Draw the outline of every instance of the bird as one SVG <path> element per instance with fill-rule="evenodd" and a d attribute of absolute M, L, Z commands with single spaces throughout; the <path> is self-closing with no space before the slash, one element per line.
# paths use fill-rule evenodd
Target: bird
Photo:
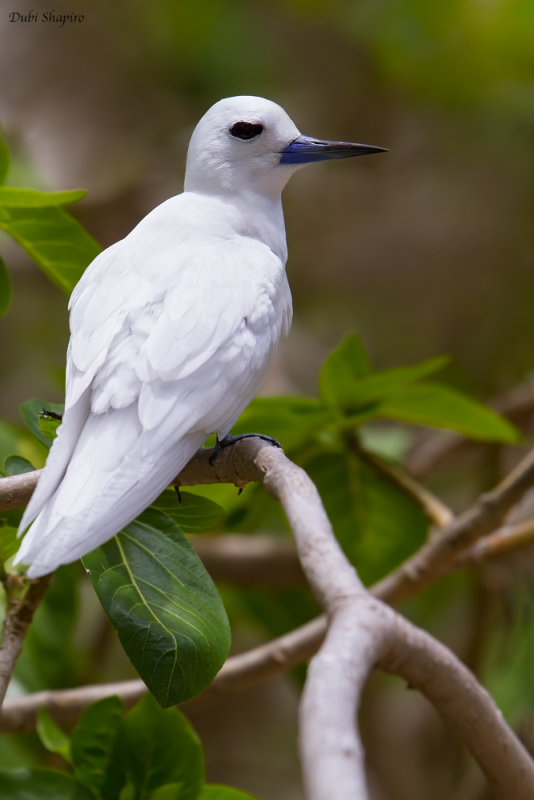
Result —
<path fill-rule="evenodd" d="M 29 565 L 26 575 L 35 579 L 83 556 L 109 540 L 153 502 L 214 432 L 219 446 L 231 443 L 231 427 L 259 390 L 281 337 L 288 334 L 292 317 L 292 299 L 286 273 L 287 248 L 281 194 L 290 177 L 305 164 L 382 152 L 385 148 L 357 143 L 317 139 L 303 135 L 282 107 L 269 99 L 238 95 L 217 101 L 202 117 L 192 133 L 188 149 L 183 192 L 164 201 L 147 214 L 126 237 L 103 250 L 85 270 L 69 300 L 70 338 L 67 351 L 65 410 L 38 484 L 22 517 L 18 535 L 25 534 L 14 562 Z"/>

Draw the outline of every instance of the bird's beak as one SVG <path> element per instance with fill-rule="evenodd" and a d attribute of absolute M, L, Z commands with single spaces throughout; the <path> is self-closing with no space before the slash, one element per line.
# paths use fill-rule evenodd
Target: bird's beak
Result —
<path fill-rule="evenodd" d="M 285 147 L 281 152 L 280 164 L 295 165 L 317 162 L 325 160 L 345 158 L 365 155 L 382 152 L 387 152 L 387 148 L 364 144 L 316 139 L 301 135 Z"/>

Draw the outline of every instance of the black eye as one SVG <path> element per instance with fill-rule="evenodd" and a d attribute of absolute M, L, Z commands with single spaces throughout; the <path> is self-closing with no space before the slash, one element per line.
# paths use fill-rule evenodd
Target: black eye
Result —
<path fill-rule="evenodd" d="M 263 125 L 240 121 L 234 124 L 230 129 L 231 135 L 242 140 L 249 140 L 259 135 L 263 130 Z"/>

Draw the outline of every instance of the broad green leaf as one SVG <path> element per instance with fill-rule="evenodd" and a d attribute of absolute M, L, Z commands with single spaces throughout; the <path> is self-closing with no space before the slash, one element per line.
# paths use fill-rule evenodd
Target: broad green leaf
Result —
<path fill-rule="evenodd" d="M 6 178 L 9 171 L 10 163 L 10 158 L 9 149 L 3 135 L 0 129 L 0 184 L 4 183 Z"/>
<path fill-rule="evenodd" d="M 64 404 L 52 403 L 45 400 L 37 399 L 32 399 L 25 402 L 19 406 L 19 412 L 24 422 L 30 430 L 46 447 L 50 447 L 54 437 L 57 425 L 47 419 L 42 420 L 43 411 L 51 411 L 60 415 L 64 412 Z M 42 424 L 43 421 L 48 424 Z"/>
<path fill-rule="evenodd" d="M 261 397 L 254 400 L 238 419 L 232 431 L 233 434 L 255 432 L 272 436 L 277 439 L 285 450 L 291 450 L 300 446 L 314 436 L 315 432 L 327 422 L 330 416 L 316 399 L 300 397 Z"/>
<path fill-rule="evenodd" d="M 123 703 L 117 696 L 110 696 L 92 704 L 85 709 L 72 733 L 70 752 L 76 778 L 91 789 L 97 797 L 103 800 L 116 800 L 125 782 L 125 777 L 121 768 L 120 747 L 118 742 L 121 725 L 121 717 L 123 710 Z"/>
<path fill-rule="evenodd" d="M 94 795 L 74 778 L 68 774 L 51 770 L 35 770 L 23 769 L 9 770 L 0 770 L 0 800 L 95 800 Z"/>
<path fill-rule="evenodd" d="M 20 541 L 17 537 L 17 528 L 8 524 L 0 524 L 0 573 L 3 573 L 3 566 L 15 553 L 20 545 Z"/>
<path fill-rule="evenodd" d="M 414 383 L 442 369 L 448 362 L 448 357 L 438 357 L 417 365 L 395 368 L 373 373 L 363 377 L 349 379 L 345 376 L 344 382 L 336 385 L 337 394 L 334 393 L 334 387 L 331 387 L 331 396 L 338 408 L 348 415 L 364 411 L 397 392 L 404 387 Z"/>
<path fill-rule="evenodd" d="M 344 339 L 342 343 L 329 354 L 322 367 L 319 377 L 319 385 L 320 397 L 327 405 L 337 407 L 341 405 L 346 387 L 352 385 L 355 379 L 362 378 L 372 373 L 372 366 L 369 358 L 359 338 L 355 333 L 351 333 Z"/>
<path fill-rule="evenodd" d="M 230 787 L 211 784 L 205 784 L 198 797 L 198 800 L 257 800 L 254 796 L 240 790 Z"/>
<path fill-rule="evenodd" d="M 58 207 L 24 208 L 16 208 L 0 207 L 0 227 L 17 241 L 43 271 L 51 281 L 67 294 L 71 292 L 87 266 L 101 251 L 97 243 L 74 218 Z"/>
<path fill-rule="evenodd" d="M 124 718 L 119 742 L 129 783 L 133 786 L 135 800 L 151 800 L 155 797 L 165 800 L 196 800 L 204 779 L 204 761 L 202 747 L 197 735 L 184 715 L 175 709 L 161 710 L 151 696 L 147 695 Z M 170 784 L 173 791 L 163 789 Z"/>
<path fill-rule="evenodd" d="M 385 417 L 407 422 L 451 429 L 475 439 L 513 443 L 518 440 L 518 432 L 512 425 L 493 411 L 455 390 L 440 384 L 425 383 L 420 385 L 406 386 L 400 391 L 391 394 L 376 408 L 376 416 Z"/>
<path fill-rule="evenodd" d="M 7 457 L 4 463 L 4 471 L 6 475 L 11 476 L 28 472 L 33 472 L 35 468 L 30 461 L 20 456 L 14 455 Z"/>
<path fill-rule="evenodd" d="M 0 206 L 26 208 L 35 208 L 53 206 L 60 206 L 76 202 L 88 193 L 84 190 L 77 190 L 58 192 L 47 192 L 15 187 L 8 187 L 2 186 L 0 189 Z"/>
<path fill-rule="evenodd" d="M 527 574 L 522 581 L 518 574 L 516 580 L 511 583 L 508 590 L 506 608 L 500 607 L 494 614 L 495 625 L 491 626 L 491 635 L 487 640 L 482 669 L 483 682 L 495 699 L 507 720 L 511 723 L 529 713 L 534 704 L 534 689 L 532 678 L 534 667 L 534 615 L 532 607 L 530 589 Z"/>
<path fill-rule="evenodd" d="M 54 721 L 45 707 L 38 709 L 37 718 L 36 731 L 43 746 L 51 752 L 57 753 L 63 757 L 66 761 L 70 762 L 70 739 Z"/>
<path fill-rule="evenodd" d="M 210 532 L 221 526 L 225 513 L 224 509 L 217 503 L 203 496 L 180 490 L 181 502 L 180 505 L 176 491 L 171 488 L 167 488 L 152 505 L 152 507 L 167 514 L 178 524 L 184 533 L 195 533 Z"/>
<path fill-rule="evenodd" d="M 84 558 L 83 563 L 89 571 L 92 583 L 130 659 L 150 690 L 164 707 L 185 701 L 205 688 L 223 664 L 230 644 L 230 631 L 225 611 L 216 589 L 200 560 L 177 525 L 165 514 L 150 508 L 110 541 Z"/>
<path fill-rule="evenodd" d="M 360 454 L 348 451 L 337 453 L 321 453 L 303 465 L 316 484 L 337 537 L 350 560 L 356 567 L 367 585 L 387 573 L 414 551 L 425 539 L 428 529 L 428 521 L 419 505 L 411 496 Z"/>
<path fill-rule="evenodd" d="M 17 426 L 4 420 L 0 419 L 0 464 L 3 464 L 4 460 L 10 456 L 15 454 L 26 458 L 37 466 L 42 464 L 47 452 L 47 448 L 28 431 L 25 426 Z"/>
<path fill-rule="evenodd" d="M 11 299 L 11 282 L 7 268 L 2 258 L 0 256 L 0 316 L 4 315 L 7 311 L 9 307 Z"/>

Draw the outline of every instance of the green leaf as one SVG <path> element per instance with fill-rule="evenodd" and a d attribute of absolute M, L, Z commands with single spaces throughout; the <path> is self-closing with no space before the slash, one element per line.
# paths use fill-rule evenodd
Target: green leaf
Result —
<path fill-rule="evenodd" d="M 272 436 L 277 439 L 285 450 L 291 450 L 301 446 L 306 442 L 329 420 L 330 416 L 316 399 L 301 397 L 263 397 L 254 399 L 237 421 L 232 431 L 234 434 L 239 433 L 257 432 Z"/>
<path fill-rule="evenodd" d="M 386 476 L 372 463 L 366 460 L 364 454 L 350 451 L 336 453 L 321 453 L 302 465 L 316 484 L 338 539 L 349 559 L 355 565 L 366 585 L 373 582 L 391 570 L 423 543 L 428 532 L 428 520 L 416 501 L 390 478 Z"/>
<path fill-rule="evenodd" d="M 4 464 L 4 471 L 7 476 L 11 476 L 34 471 L 35 468 L 30 461 L 20 456 L 13 455 L 6 458 Z"/>
<path fill-rule="evenodd" d="M 16 455 L 11 455 L 6 458 L 4 462 L 4 471 L 5 475 L 10 476 L 21 474 L 34 471 L 36 469 L 29 460 L 23 457 Z"/>
<path fill-rule="evenodd" d="M 89 790 L 68 774 L 51 770 L 32 770 L 24 769 L 8 770 L 0 770 L 0 800 L 95 800 L 94 796 Z"/>
<path fill-rule="evenodd" d="M 258 799 L 248 793 L 247 793 L 237 789 L 225 786 L 210 784 L 205 784 L 198 797 L 198 800 L 256 800 Z"/>
<path fill-rule="evenodd" d="M 195 533 L 210 532 L 221 526 L 225 515 L 224 509 L 217 503 L 203 496 L 180 490 L 181 501 L 180 505 L 175 489 L 167 488 L 150 507 L 165 513 L 176 522 L 184 533 Z"/>
<path fill-rule="evenodd" d="M 47 418 L 45 414 L 43 419 L 43 411 L 50 411 L 60 415 L 64 412 L 64 404 L 52 403 L 45 400 L 37 399 L 32 399 L 25 402 L 19 406 L 19 412 L 24 422 L 29 429 L 37 438 L 41 442 L 47 447 L 51 446 L 58 423 Z"/>
<path fill-rule="evenodd" d="M 3 566 L 15 553 L 20 545 L 20 541 L 17 537 L 17 528 L 8 524 L 0 524 L 0 575 L 3 571 Z"/>
<path fill-rule="evenodd" d="M 9 171 L 10 163 L 10 158 L 9 149 L 6 142 L 1 130 L 0 131 L 0 184 L 4 182 L 6 178 Z"/>
<path fill-rule="evenodd" d="M 9 307 L 11 299 L 11 282 L 7 268 L 2 258 L 0 256 L 0 316 L 4 315 L 7 311 Z"/>
<path fill-rule="evenodd" d="M 348 370 L 340 371 L 337 381 L 332 373 L 330 377 L 328 401 L 346 414 L 354 414 L 366 410 L 400 389 L 424 378 L 442 369 L 449 361 L 448 357 L 438 357 L 422 363 L 410 366 L 390 369 L 369 374 L 363 377 L 350 376 Z"/>
<path fill-rule="evenodd" d="M 87 233 L 81 225 L 64 211 L 56 207 L 26 208 L 0 207 L 0 227 L 17 241 L 43 271 L 51 281 L 67 294 L 71 292 L 87 266 L 100 253 L 100 248 L 96 241 Z"/>
<path fill-rule="evenodd" d="M 509 587 L 506 610 L 501 607 L 494 616 L 495 624 L 491 629 L 491 635 L 488 639 L 482 667 L 482 677 L 484 684 L 495 699 L 510 724 L 528 714 L 534 703 L 534 689 L 532 678 L 534 667 L 534 615 L 531 603 L 530 588 L 527 577 L 516 573 L 516 578 Z"/>
<path fill-rule="evenodd" d="M 4 420 L 0 419 L 0 465 L 11 455 L 15 454 L 26 458 L 35 464 L 41 465 L 46 456 L 47 450 L 24 426 L 15 425 Z"/>
<path fill-rule="evenodd" d="M 43 746 L 51 752 L 57 753 L 70 763 L 70 742 L 69 738 L 54 721 L 50 715 L 47 709 L 43 707 L 38 710 L 37 717 L 36 731 Z"/>
<path fill-rule="evenodd" d="M 35 208 L 53 206 L 61 206 L 75 202 L 82 198 L 87 194 L 86 190 L 75 190 L 59 192 L 47 192 L 15 187 L 8 187 L 2 186 L 0 189 L 0 206 L 24 208 Z"/>
<path fill-rule="evenodd" d="M 118 743 L 123 707 L 122 701 L 117 696 L 110 696 L 92 704 L 85 709 L 73 731 L 70 746 L 70 752 L 76 778 L 92 790 L 97 797 L 103 800 L 113 800 L 118 797 L 125 782 L 125 776 L 120 767 L 120 747 Z"/>
<path fill-rule="evenodd" d="M 385 417 L 407 422 L 451 429 L 475 439 L 515 443 L 518 439 L 518 432 L 512 425 L 493 411 L 455 390 L 440 384 L 425 383 L 420 385 L 406 386 L 400 391 L 391 394 L 376 408 L 376 416 Z"/>
<path fill-rule="evenodd" d="M 134 800 L 153 800 L 154 796 L 162 800 L 196 800 L 204 779 L 204 760 L 201 744 L 195 732 L 185 716 L 175 709 L 161 710 L 151 696 L 147 695 L 124 717 L 120 742 L 129 783 L 135 788 Z"/>
<path fill-rule="evenodd" d="M 110 541 L 84 558 L 83 563 L 89 571 L 92 583 L 131 661 L 160 704 L 165 707 L 185 701 L 203 690 L 210 682 L 225 660 L 230 645 L 230 631 L 225 611 L 216 589 L 200 560 L 175 522 L 162 512 L 150 509 L 141 515 Z"/>
<path fill-rule="evenodd" d="M 372 373 L 372 366 L 368 356 L 359 338 L 355 333 L 351 333 L 344 339 L 342 343 L 329 354 L 322 367 L 319 377 L 319 389 L 321 398 L 327 405 L 336 407 L 340 405 L 344 392 L 344 387 L 352 385 L 355 379 L 362 378 Z"/>

